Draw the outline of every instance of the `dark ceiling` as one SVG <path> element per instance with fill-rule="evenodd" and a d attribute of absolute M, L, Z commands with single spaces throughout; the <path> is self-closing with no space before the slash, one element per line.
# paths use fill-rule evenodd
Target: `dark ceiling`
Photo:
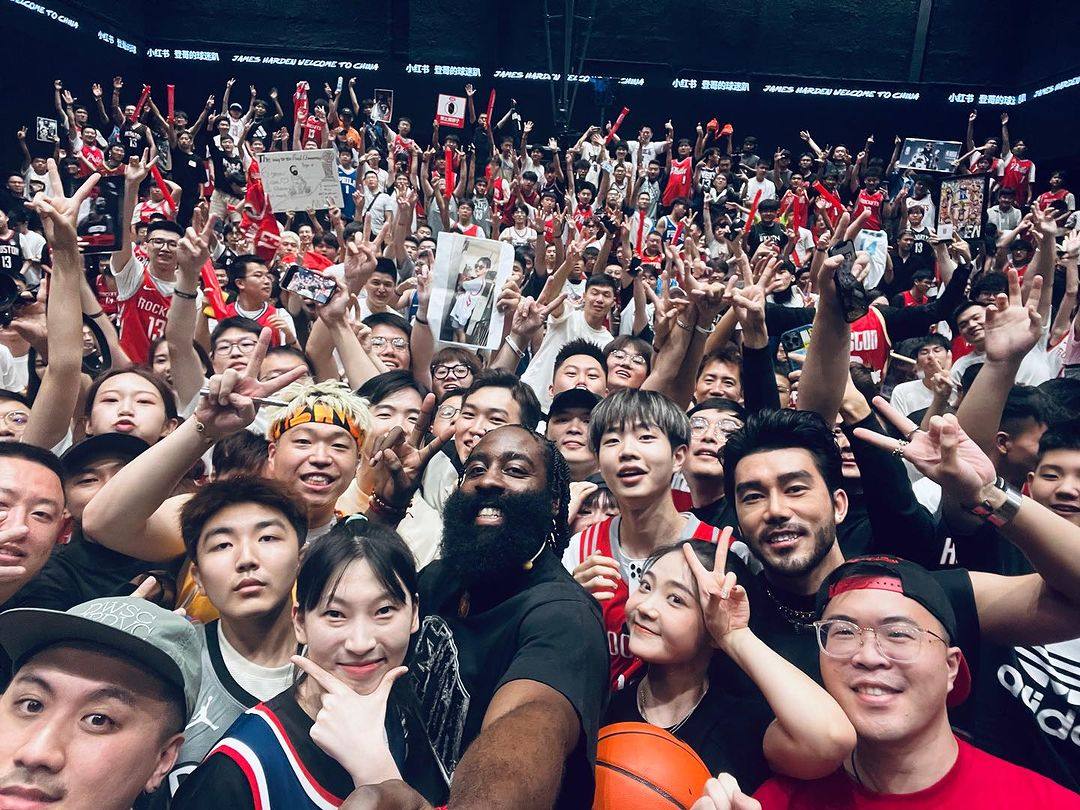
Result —
<path fill-rule="evenodd" d="M 659 70 L 709 70 L 728 75 L 766 75 L 878 80 L 898 82 L 957 83 L 1018 89 L 1080 67 L 1080 4 L 1073 0 L 1046 0 L 1029 6 L 998 0 L 764 0 L 751 3 L 721 3 L 702 0 L 650 0 L 646 3 L 576 0 L 579 15 L 595 5 L 587 69 Z M 413 61 L 460 63 L 464 57 L 487 71 L 499 67 L 544 70 L 548 64 L 543 0 L 504 1 L 394 0 L 228 0 L 165 3 L 158 0 L 112 0 L 108 3 L 73 0 L 74 4 L 155 45 L 192 43 L 231 46 L 288 48 L 297 52 L 334 51 Z M 924 57 L 918 71 L 917 26 L 922 3 L 930 6 Z M 561 12 L 566 0 L 551 0 L 553 12 Z"/>

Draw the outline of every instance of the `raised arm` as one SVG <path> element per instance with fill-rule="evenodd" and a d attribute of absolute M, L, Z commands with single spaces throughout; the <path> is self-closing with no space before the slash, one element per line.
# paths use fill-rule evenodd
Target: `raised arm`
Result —
<path fill-rule="evenodd" d="M 61 180 L 54 160 L 50 159 L 47 164 L 51 183 L 57 194 L 52 197 L 41 196 L 29 205 L 42 219 L 53 261 L 46 315 L 48 362 L 22 439 L 24 443 L 50 449 L 63 440 L 69 428 L 79 396 L 83 345 L 80 288 L 83 276 L 82 259 L 78 249 L 76 228 L 80 204 L 88 198 L 100 176 L 95 173 L 87 179 L 71 198 L 63 196 Z"/>
<path fill-rule="evenodd" d="M 1006 576 L 970 571 L 981 635 L 997 644 L 1043 644 L 1075 637 L 1080 614 L 1080 528 L 1028 497 L 1019 495 L 1019 507 L 1014 517 L 997 528 L 997 532 L 1019 548 L 1037 573 L 1023 576 Z M 996 473 L 992 463 L 961 429 L 955 417 L 948 415 L 936 419 L 929 432 L 918 431 L 914 424 L 878 396 L 873 403 L 901 434 L 911 438 L 902 444 L 895 439 L 857 429 L 859 438 L 898 454 L 942 487 L 943 494 L 968 510 L 984 504 L 995 510 L 1002 508 L 1008 496 L 995 485 Z"/>
<path fill-rule="evenodd" d="M 196 397 L 204 382 L 204 367 L 193 346 L 198 316 L 197 299 L 203 265 L 210 259 L 209 241 L 214 225 L 214 217 L 210 216 L 200 232 L 189 226 L 177 249 L 177 283 L 172 297 L 166 322 L 165 335 L 171 366 L 173 383 L 181 407 L 186 407 Z"/>
<path fill-rule="evenodd" d="M 303 364 L 268 382 L 258 382 L 257 375 L 271 340 L 271 329 L 264 328 L 244 375 L 231 369 L 209 381 L 211 394 L 201 398 L 193 417 L 120 470 L 87 504 L 83 517 L 84 532 L 108 548 L 143 560 L 154 561 L 171 560 L 185 552 L 180 530 L 179 511 L 189 496 L 171 497 L 173 491 L 193 464 L 216 442 L 247 427 L 254 419 L 258 408 L 253 398 L 270 396 L 307 372 Z"/>
<path fill-rule="evenodd" d="M 1011 152 L 1011 144 L 1008 127 L 1009 115 L 1007 112 L 1001 113 L 1002 156 L 1012 153 Z"/>
<path fill-rule="evenodd" d="M 813 325 L 814 338 L 808 350 L 799 389 L 798 409 L 818 412 L 830 426 L 834 421 L 842 400 L 849 371 L 850 343 L 850 326 L 844 316 L 834 281 L 834 270 L 844 262 L 841 256 L 827 257 L 824 238 L 815 246 L 811 269 L 814 285 L 819 294 Z M 848 219 L 847 214 L 841 215 L 838 234 L 842 231 Z"/>
<path fill-rule="evenodd" d="M 776 717 L 767 729 L 762 745 L 766 759 L 773 770 L 799 779 L 817 779 L 832 773 L 853 750 L 856 742 L 855 730 L 838 704 L 821 686 L 758 638 L 749 627 L 750 607 L 745 589 L 737 583 L 737 576 L 726 564 L 731 529 L 727 529 L 717 544 L 712 571 L 708 570 L 688 545 L 683 545 L 683 554 L 697 585 L 698 599 L 712 643 L 736 663 L 753 681 L 768 702 Z"/>
<path fill-rule="evenodd" d="M 126 267 L 132 256 L 132 236 L 131 227 L 134 210 L 138 200 L 138 193 L 140 185 L 147 175 L 151 164 L 148 150 L 144 150 L 142 157 L 132 155 L 124 171 L 124 196 L 119 233 L 120 245 L 119 250 L 110 256 L 110 265 L 113 275 L 117 275 Z"/>

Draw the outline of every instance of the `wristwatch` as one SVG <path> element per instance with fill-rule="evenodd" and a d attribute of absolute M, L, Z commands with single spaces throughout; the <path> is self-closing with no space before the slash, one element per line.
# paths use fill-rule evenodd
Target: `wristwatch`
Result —
<path fill-rule="evenodd" d="M 1003 477 L 998 477 L 991 487 L 1004 493 L 1004 499 L 996 508 L 991 501 L 998 501 L 1000 497 L 995 494 L 985 498 L 979 503 L 967 509 L 970 513 L 990 523 L 996 527 L 1000 527 L 1010 522 L 1016 515 L 1019 510 L 1023 496 L 1020 492 L 1008 484 Z"/>

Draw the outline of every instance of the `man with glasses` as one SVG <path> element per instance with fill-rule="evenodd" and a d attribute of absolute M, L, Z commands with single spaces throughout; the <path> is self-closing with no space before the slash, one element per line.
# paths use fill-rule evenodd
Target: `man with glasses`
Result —
<path fill-rule="evenodd" d="M 372 351 L 388 370 L 398 369 L 410 370 L 412 363 L 412 354 L 410 346 L 411 330 L 408 323 L 399 314 L 388 312 L 379 312 L 371 315 L 363 320 L 364 325 L 369 327 L 371 331 L 368 341 Z"/>
<path fill-rule="evenodd" d="M 178 245 L 185 232 L 175 222 L 163 219 L 150 222 L 147 227 L 146 245 L 148 257 L 145 265 L 133 254 L 131 241 L 133 213 L 139 197 L 139 186 L 148 173 L 146 152 L 142 157 L 132 156 L 125 170 L 125 192 L 120 233 L 120 249 L 110 257 L 110 270 L 115 280 L 120 322 L 120 345 L 134 364 L 146 363 L 151 343 L 164 334 L 170 304 L 177 281 Z"/>
<path fill-rule="evenodd" d="M 738 521 L 733 504 L 724 496 L 724 482 L 722 453 L 728 437 L 743 427 L 746 412 L 739 403 L 720 397 L 711 397 L 694 406 L 688 413 L 690 424 L 690 441 L 686 460 L 682 468 L 681 481 L 676 477 L 672 489 L 678 505 L 690 512 L 707 524 L 721 528 L 731 526 L 738 530 Z"/>
<path fill-rule="evenodd" d="M 0 389 L 0 442 L 8 441 L 17 442 L 21 441 L 24 431 L 29 420 L 30 406 L 23 395 L 12 391 Z"/>
<path fill-rule="evenodd" d="M 430 368 L 433 391 L 440 400 L 451 390 L 464 390 L 471 386 L 475 375 L 480 368 L 476 355 L 462 348 L 450 346 L 439 350 L 432 359 Z"/>
<path fill-rule="evenodd" d="M 775 776 L 754 794 L 764 808 L 840 807 L 851 808 L 896 806 L 946 808 L 1008 806 L 1012 808 L 1080 808 L 1080 797 L 1044 777 L 986 753 L 955 736 L 946 710 L 965 700 L 971 688 L 971 676 L 963 652 L 955 641 L 961 633 L 950 599 L 937 577 L 914 563 L 889 557 L 854 558 L 834 570 L 823 582 L 817 594 L 819 620 L 814 623 L 824 685 L 854 725 L 857 735 L 856 749 L 840 769 L 823 778 L 807 781 Z"/>
<path fill-rule="evenodd" d="M 812 622 L 818 617 L 814 596 L 831 573 L 845 564 L 837 529 L 848 518 L 849 506 L 839 449 L 829 427 L 818 414 L 786 410 L 756 413 L 747 418 L 745 427 L 728 438 L 723 457 L 726 496 L 733 501 L 744 540 L 763 567 L 763 572 L 743 584 L 754 607 L 750 625 L 774 650 L 816 678 L 820 663 Z M 1018 577 L 955 569 L 934 574 L 955 613 L 957 630 L 948 640 L 974 662 L 982 644 L 1045 644 L 1074 637 L 1079 624 L 1080 528 L 1017 491 L 999 486 L 989 460 L 959 428 L 953 416 L 942 417 L 929 434 L 878 399 L 880 410 L 906 439 L 902 441 L 858 427 L 855 438 L 909 461 L 964 507 L 991 523 L 1030 560 L 1036 572 Z M 904 548 L 882 548 L 881 538 L 895 536 L 895 526 L 874 525 L 879 547 L 874 553 L 901 554 Z M 916 548 L 926 540 L 913 531 L 902 536 L 905 547 Z"/>
<path fill-rule="evenodd" d="M 607 379 L 607 388 L 610 393 L 625 388 L 640 388 L 650 372 L 652 361 L 652 348 L 648 342 L 628 335 L 619 335 L 604 348 L 603 356 Z"/>
<path fill-rule="evenodd" d="M 236 257 L 227 268 L 229 282 L 237 293 L 236 299 L 225 306 L 225 317 L 243 317 L 274 330 L 274 346 L 297 345 L 296 328 L 291 314 L 286 309 L 279 309 L 270 303 L 273 290 L 273 279 L 264 261 L 252 254 L 245 254 Z"/>

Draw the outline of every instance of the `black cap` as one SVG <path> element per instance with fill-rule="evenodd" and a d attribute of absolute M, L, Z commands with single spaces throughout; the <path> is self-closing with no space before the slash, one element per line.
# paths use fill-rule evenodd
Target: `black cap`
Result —
<path fill-rule="evenodd" d="M 143 439 L 128 434 L 112 432 L 89 437 L 68 449 L 60 458 L 66 477 L 82 470 L 89 464 L 95 460 L 106 457 L 132 460 L 151 446 Z"/>
<path fill-rule="evenodd" d="M 958 625 L 955 613 L 944 587 L 934 574 L 914 562 L 890 556 L 865 556 L 850 559 L 831 572 L 819 589 L 816 599 L 816 612 L 819 619 L 832 598 L 847 591 L 868 589 L 889 591 L 901 594 L 917 602 L 929 611 L 944 626 L 950 645 L 958 645 Z M 955 706 L 966 698 L 971 688 L 971 675 L 966 661 L 961 653 L 959 672 L 947 699 L 947 706 Z"/>
<path fill-rule="evenodd" d="M 548 411 L 549 418 L 557 413 L 571 409 L 582 408 L 591 410 L 601 401 L 601 397 L 586 388 L 575 387 L 561 392 L 554 397 Z"/>

